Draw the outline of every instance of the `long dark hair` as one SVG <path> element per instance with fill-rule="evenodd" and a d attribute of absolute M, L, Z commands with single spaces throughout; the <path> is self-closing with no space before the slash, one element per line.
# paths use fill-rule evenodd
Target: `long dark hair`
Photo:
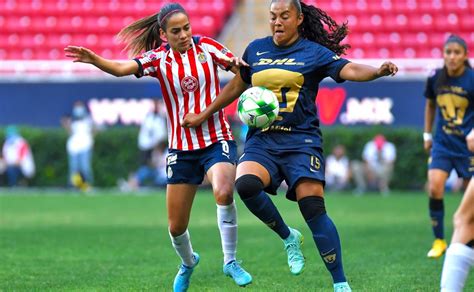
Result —
<path fill-rule="evenodd" d="M 443 86 L 447 83 L 449 76 L 446 65 L 445 64 L 441 70 L 440 75 L 436 82 L 435 89 L 439 92 Z M 467 55 L 468 49 L 465 40 L 460 37 L 456 35 L 450 35 L 444 44 L 444 48 L 447 44 L 452 43 L 456 43 L 460 45 L 464 50 Z M 466 59 L 463 65 L 467 68 L 472 68 L 472 67 L 468 59 Z"/>
<path fill-rule="evenodd" d="M 345 54 L 345 51 L 351 46 L 348 44 L 341 45 L 340 42 L 348 35 L 348 27 L 346 22 L 341 25 L 339 25 L 324 11 L 319 8 L 304 3 L 299 0 L 289 0 L 297 9 L 297 13 L 303 13 L 304 17 L 303 23 L 299 26 L 299 32 L 302 37 L 320 44 L 324 46 L 339 55 Z M 277 1 L 279 0 L 272 0 L 272 3 Z M 325 28 L 326 25 L 327 31 Z"/>
<path fill-rule="evenodd" d="M 144 51 L 148 51 L 159 47 L 164 42 L 160 37 L 160 28 L 166 30 L 167 23 L 169 18 L 176 13 L 181 13 L 188 15 L 184 8 L 179 3 L 170 3 L 163 6 L 158 13 L 138 20 L 122 29 L 117 36 L 120 41 L 126 44 L 125 49 L 130 56 L 136 56 Z"/>

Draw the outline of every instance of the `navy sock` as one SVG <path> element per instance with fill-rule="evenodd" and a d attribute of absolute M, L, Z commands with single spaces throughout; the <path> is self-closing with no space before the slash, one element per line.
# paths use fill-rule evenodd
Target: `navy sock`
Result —
<path fill-rule="evenodd" d="M 432 223 L 432 228 L 435 238 L 444 239 L 444 203 L 443 199 L 436 199 L 430 198 L 429 203 L 429 207 L 430 215 Z"/>
<path fill-rule="evenodd" d="M 250 211 L 270 228 L 274 231 L 279 235 L 281 239 L 286 239 L 290 235 L 290 231 L 288 227 L 284 222 L 279 212 L 276 207 L 272 201 L 265 192 L 261 191 L 258 195 L 247 198 L 242 199 L 245 204 Z"/>
<path fill-rule="evenodd" d="M 334 283 L 346 282 L 342 261 L 342 256 L 340 240 L 336 227 L 332 221 L 326 213 L 324 202 L 324 198 L 320 197 L 311 196 L 301 199 L 298 203 L 301 211 L 313 235 L 313 238 L 319 251 L 321 257 L 332 276 Z"/>

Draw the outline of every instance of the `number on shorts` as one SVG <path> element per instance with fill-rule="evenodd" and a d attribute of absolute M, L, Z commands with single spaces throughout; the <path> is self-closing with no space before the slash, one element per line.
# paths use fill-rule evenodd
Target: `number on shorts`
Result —
<path fill-rule="evenodd" d="M 228 142 L 224 140 L 220 141 L 222 145 L 222 150 L 224 154 L 229 154 L 230 151 L 229 148 Z"/>

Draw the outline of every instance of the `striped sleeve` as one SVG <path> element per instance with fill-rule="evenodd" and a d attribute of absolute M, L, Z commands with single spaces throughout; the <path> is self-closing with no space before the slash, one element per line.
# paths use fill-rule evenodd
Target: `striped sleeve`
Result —
<path fill-rule="evenodd" d="M 164 55 L 164 51 L 161 47 L 160 49 L 156 49 L 148 51 L 137 57 L 133 60 L 138 63 L 139 68 L 135 76 L 138 78 L 145 76 L 149 76 L 156 77 L 158 68 L 159 61 Z"/>
<path fill-rule="evenodd" d="M 227 48 L 214 39 L 207 37 L 202 37 L 200 40 L 200 45 L 211 54 L 212 57 L 214 62 L 219 65 L 219 67 L 225 70 L 230 70 L 231 66 L 229 66 L 225 60 L 226 59 L 233 58 L 234 54 Z"/>

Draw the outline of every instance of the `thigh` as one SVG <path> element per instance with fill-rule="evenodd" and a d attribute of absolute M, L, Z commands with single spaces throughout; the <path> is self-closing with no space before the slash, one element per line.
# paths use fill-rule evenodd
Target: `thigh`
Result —
<path fill-rule="evenodd" d="M 168 215 L 168 220 L 170 231 L 174 236 L 181 234 L 185 231 L 187 227 L 189 222 L 191 209 L 193 202 L 197 189 L 198 185 L 184 184 L 168 184 L 166 191 L 166 200 Z"/>
<path fill-rule="evenodd" d="M 464 194 L 463 198 L 456 212 L 463 216 L 465 218 L 469 218 L 469 221 L 474 221 L 474 180 L 471 179 Z"/>
<path fill-rule="evenodd" d="M 324 193 L 324 189 L 323 184 L 322 182 L 317 180 L 306 178 L 301 178 L 296 185 L 295 190 L 296 198 L 297 202 L 303 198 L 310 196 L 316 196 L 323 197 Z"/>
<path fill-rule="evenodd" d="M 211 184 L 215 198 L 217 204 L 222 205 L 227 205 L 233 202 L 233 196 L 234 184 L 236 172 L 236 166 L 232 164 L 224 162 L 214 164 L 207 172 L 208 179 Z"/>

